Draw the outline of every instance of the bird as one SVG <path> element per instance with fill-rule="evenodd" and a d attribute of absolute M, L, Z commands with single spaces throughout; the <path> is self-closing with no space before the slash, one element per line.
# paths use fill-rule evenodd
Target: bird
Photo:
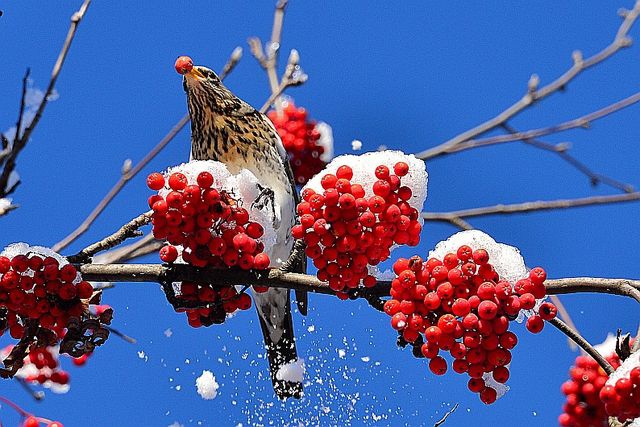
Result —
<path fill-rule="evenodd" d="M 245 168 L 255 175 L 261 186 L 260 203 L 270 203 L 274 213 L 274 227 L 276 231 L 276 241 L 269 255 L 273 266 L 278 266 L 287 261 L 291 253 L 294 242 L 291 231 L 295 223 L 298 195 L 292 171 L 284 147 L 274 126 L 266 116 L 236 96 L 224 86 L 215 71 L 203 66 L 194 66 L 190 57 L 180 57 L 176 62 L 176 70 L 183 75 L 183 87 L 186 93 L 188 108 L 191 124 L 191 160 L 214 160 L 224 163 L 233 175 Z M 289 289 L 270 288 L 264 293 L 252 292 L 265 343 L 273 386 L 276 396 L 280 399 L 303 397 L 303 388 L 301 383 L 278 379 L 277 374 L 281 367 L 298 360 L 292 318 Z M 302 312 L 306 315 L 306 301 L 298 302 Z M 306 262 L 300 262 L 298 270 L 306 270 Z"/>

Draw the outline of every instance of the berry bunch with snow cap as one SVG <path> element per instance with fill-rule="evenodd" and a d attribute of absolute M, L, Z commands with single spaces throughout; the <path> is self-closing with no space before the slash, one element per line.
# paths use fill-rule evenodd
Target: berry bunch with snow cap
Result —
<path fill-rule="evenodd" d="M 302 190 L 303 201 L 297 206 L 301 224 L 295 226 L 292 232 L 295 239 L 305 239 L 307 256 L 311 258 L 318 271 L 317 275 L 320 280 L 326 281 L 339 297 L 346 297 L 346 291 L 362 284 L 368 287 L 375 285 L 377 279 L 369 274 L 368 267 L 376 265 L 389 258 L 394 245 L 406 244 L 412 246 L 418 245 L 422 228 L 420 212 L 426 198 L 427 174 L 424 162 L 414 157 L 397 151 L 381 151 L 360 156 L 348 155 L 338 157 L 332 161 L 322 173 L 316 175 Z"/>
<path fill-rule="evenodd" d="M 604 404 L 606 412 L 609 416 L 616 417 L 619 422 L 623 423 L 639 418 L 632 425 L 640 425 L 640 350 L 633 353 L 617 367 L 614 373 L 610 375 L 604 386 L 599 392 L 599 396 Z"/>
<path fill-rule="evenodd" d="M 83 280 L 76 268 L 63 257 L 47 248 L 27 245 L 23 243 L 17 243 L 9 246 L 0 253 L 0 336 L 8 331 L 10 336 L 15 339 L 29 338 L 28 345 L 16 346 L 4 360 L 6 370 L 1 372 L 0 375 L 12 376 L 22 365 L 24 356 L 30 351 L 60 343 L 60 351 L 77 357 L 104 343 L 110 333 L 102 325 L 111 323 L 112 309 L 100 316 L 93 316 L 89 310 L 89 304 L 99 303 L 100 293 L 95 294 L 91 284 Z"/>
<path fill-rule="evenodd" d="M 509 330 L 510 322 L 520 316 L 523 310 L 528 311 L 527 329 L 535 333 L 543 329 L 543 321 L 555 317 L 556 310 L 552 303 L 542 302 L 546 295 L 544 284 L 546 273 L 539 266 L 528 273 L 523 260 L 516 248 L 497 243 L 487 235 L 476 230 L 457 233 L 446 241 L 439 243 L 425 262 L 419 256 L 396 260 L 393 268 L 396 276 L 392 282 L 391 297 L 384 305 L 384 311 L 391 316 L 391 325 L 407 343 L 421 344 L 421 355 L 429 359 L 429 369 L 440 376 L 447 371 L 447 363 L 440 350 L 449 352 L 453 359 L 453 371 L 469 375 L 468 389 L 479 394 L 482 401 L 487 404 L 493 403 L 506 389 L 505 383 L 509 377 L 508 366 L 512 357 L 510 351 L 517 345 L 517 336 Z"/>
<path fill-rule="evenodd" d="M 149 198 L 149 205 L 153 211 L 152 220 L 154 237 L 167 241 L 167 245 L 160 249 L 160 258 L 167 263 L 182 262 L 198 267 L 228 268 L 237 267 L 247 270 L 263 270 L 268 268 L 271 262 L 266 252 L 275 243 L 274 212 L 279 211 L 261 199 L 260 186 L 254 175 L 245 169 L 236 175 L 231 174 L 223 163 L 212 161 L 194 161 L 169 169 L 165 174 L 153 173 L 147 178 L 147 187 L 159 193 Z M 183 300 L 203 303 L 203 308 L 185 310 L 191 326 L 196 327 L 222 323 L 228 314 L 240 309 L 245 310 L 251 306 L 251 299 L 247 294 L 238 293 L 233 286 L 214 288 L 207 284 L 184 282 L 177 285 L 177 291 Z"/>
<path fill-rule="evenodd" d="M 559 425 L 563 427 L 609 427 L 608 417 L 604 404 L 598 395 L 607 382 L 608 376 L 595 359 L 586 355 L 581 355 L 576 358 L 574 366 L 569 370 L 569 379 L 561 385 L 561 391 L 566 397 L 566 401 L 563 407 L 563 412 L 558 418 Z M 602 344 L 594 346 L 595 350 L 602 354 L 615 370 L 620 366 L 620 360 L 615 351 L 616 339 L 611 333 Z"/>
<path fill-rule="evenodd" d="M 23 366 L 16 372 L 15 376 L 31 384 L 37 384 L 50 389 L 55 393 L 66 393 L 69 389 L 69 383 L 70 377 L 68 373 L 61 368 L 59 361 L 59 349 L 57 346 L 33 348 L 27 357 L 25 357 Z M 12 344 L 0 351 L 0 359 L 4 359 L 10 354 L 14 347 Z"/>
<path fill-rule="evenodd" d="M 276 101 L 280 104 L 278 109 L 269 111 L 267 115 L 274 125 L 281 138 L 284 147 L 289 157 L 296 183 L 304 185 L 312 177 L 324 169 L 327 163 L 333 157 L 333 141 L 332 130 L 326 123 L 309 120 L 307 110 L 301 107 L 296 107 L 292 99 L 287 97 L 281 97 Z"/>

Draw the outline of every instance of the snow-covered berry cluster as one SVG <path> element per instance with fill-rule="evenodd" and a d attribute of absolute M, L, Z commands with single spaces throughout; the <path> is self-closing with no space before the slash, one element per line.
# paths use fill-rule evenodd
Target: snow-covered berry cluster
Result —
<path fill-rule="evenodd" d="M 4 309 L 4 326 L 0 318 L 0 336 L 8 329 L 10 336 L 18 340 L 24 335 L 26 324 L 30 321 L 37 321 L 40 327 L 50 330 L 59 338 L 63 337 L 65 329 L 71 317 L 81 317 L 87 310 L 87 300 L 93 296 L 93 287 L 89 282 L 83 281 L 76 268 L 60 256 L 45 248 L 31 247 L 24 244 L 13 244 L 0 253 L 0 309 Z"/>
<path fill-rule="evenodd" d="M 619 422 L 623 423 L 640 417 L 640 351 L 637 351 L 624 360 L 621 364 L 609 378 L 604 386 L 599 392 L 599 396 L 604 405 L 607 415 L 617 418 Z"/>
<path fill-rule="evenodd" d="M 268 111 L 268 116 L 273 123 L 281 138 L 284 147 L 289 157 L 296 182 L 303 185 L 312 177 L 323 169 L 332 156 L 333 144 L 330 127 L 323 123 L 318 123 L 309 119 L 306 109 L 295 106 L 293 100 L 284 97 L 280 101 L 280 109 Z"/>
<path fill-rule="evenodd" d="M 263 270 L 268 268 L 272 262 L 266 252 L 273 243 L 272 217 L 267 212 L 271 208 L 257 209 L 253 207 L 260 195 L 256 189 L 257 179 L 247 171 L 237 175 L 231 175 L 223 164 L 212 161 L 194 161 L 171 169 L 164 174 L 152 173 L 147 178 L 147 187 L 159 193 L 149 197 L 149 205 L 153 211 L 152 220 L 154 237 L 168 242 L 159 252 L 160 258 L 167 263 L 182 262 L 198 267 L 228 268 L 237 267 L 247 270 Z M 190 325 L 196 327 L 222 323 L 227 315 L 238 309 L 247 310 L 251 305 L 251 298 L 243 293 L 238 293 L 234 287 L 213 287 L 207 284 L 184 282 L 177 285 L 176 291 L 183 300 L 203 303 L 203 308 L 185 310 Z"/>
<path fill-rule="evenodd" d="M 408 163 L 402 160 L 410 156 L 395 156 L 402 159 L 389 165 L 385 165 L 394 155 L 384 161 L 383 156 L 365 156 L 361 159 L 355 156 L 344 156 L 356 161 L 340 162 L 342 157 L 336 159 L 341 164 L 334 167 L 315 177 L 302 191 L 303 201 L 297 206 L 300 223 L 291 231 L 295 239 L 303 239 L 306 244 L 306 252 L 318 270 L 317 275 L 320 280 L 326 281 L 339 297 L 345 298 L 347 290 L 355 288 L 362 284 L 367 287 L 375 285 L 377 279 L 369 273 L 369 266 L 375 266 L 389 258 L 392 246 L 404 244 L 414 246 L 418 244 L 422 227 L 417 203 L 421 208 L 425 195 L 416 203 L 413 187 L 403 185 L 403 179 L 413 171 Z M 423 163 L 421 169 L 425 180 L 422 186 L 426 187 L 426 174 Z M 421 168 L 415 161 L 412 167 Z M 368 175 L 362 172 L 367 169 Z"/>
<path fill-rule="evenodd" d="M 311 258 L 318 271 L 318 278 L 329 283 L 330 288 L 337 292 L 356 287 L 363 282 L 365 286 L 373 286 L 377 282 L 374 276 L 368 274 L 368 266 L 377 264 L 389 258 L 391 247 L 395 244 L 408 244 L 414 247 L 419 242 L 421 225 L 418 221 L 419 212 L 406 202 L 412 195 L 411 188 L 401 185 L 401 179 L 408 171 L 408 164 L 399 161 L 394 167 L 395 174 L 391 174 L 388 167 L 381 165 L 376 168 L 376 176 L 380 179 L 373 186 L 373 194 L 369 198 L 361 184 L 352 183 L 353 173 L 351 167 L 344 165 L 338 169 L 336 175 L 327 174 L 322 177 L 323 193 L 317 193 L 311 189 L 304 189 L 303 200 L 298 207 L 300 218 L 300 224 L 294 227 L 293 236 L 298 239 L 303 238 L 306 244 L 306 254 Z"/>
<path fill-rule="evenodd" d="M 608 416 L 603 402 L 600 397 L 600 393 L 608 378 L 606 373 L 592 357 L 585 355 L 581 355 L 576 358 L 575 363 L 569 371 L 569 379 L 561 385 L 561 391 L 566 397 L 566 401 L 563 407 L 563 412 L 558 419 L 559 425 L 563 427 L 609 427 Z M 620 360 L 615 351 L 615 344 L 616 340 L 611 334 L 605 342 L 595 347 L 616 370 L 620 365 Z"/>
<path fill-rule="evenodd" d="M 396 276 L 392 281 L 390 294 L 392 298 L 384 303 L 384 310 L 391 318 L 391 326 L 398 331 L 407 343 L 421 343 L 421 355 L 429 359 L 429 369 L 437 375 L 443 375 L 448 370 L 448 364 L 442 353 L 447 352 L 453 357 L 452 368 L 456 373 L 466 373 L 470 378 L 467 388 L 479 394 L 482 401 L 487 404 L 493 403 L 498 397 L 496 387 L 506 382 L 510 376 L 508 366 L 512 357 L 511 351 L 518 342 L 517 336 L 509 330 L 511 321 L 517 319 L 522 309 L 534 312 L 527 322 L 527 328 L 532 332 L 539 332 L 543 326 L 543 321 L 555 317 L 557 308 L 548 302 L 536 303 L 546 296 L 545 286 L 546 272 L 537 266 L 527 276 L 513 283 L 503 279 L 490 262 L 490 255 L 486 249 L 462 244 L 453 252 L 449 252 L 440 258 L 433 256 L 426 261 L 417 255 L 409 259 L 401 258 L 394 263 L 393 269 Z"/>
<path fill-rule="evenodd" d="M 54 392 L 59 393 L 64 393 L 68 391 L 70 378 L 69 373 L 61 368 L 59 361 L 59 348 L 56 346 L 47 347 L 33 348 L 25 358 L 23 366 L 17 372 L 15 376 L 22 379 L 31 384 L 38 384 L 50 389 Z M 9 355 L 14 346 L 10 345 L 0 351 L 0 358 L 4 358 Z"/>
<path fill-rule="evenodd" d="M 159 194 L 149 197 L 149 204 L 153 211 L 152 221 L 154 237 L 169 243 L 160 250 L 160 258 L 167 263 L 175 262 L 180 255 L 186 263 L 199 267 L 213 266 L 217 268 L 238 266 L 243 269 L 266 269 L 270 263 L 269 257 L 263 252 L 265 246 L 258 240 L 264 235 L 264 229 L 258 222 L 250 221 L 247 209 L 240 207 L 230 194 L 212 187 L 214 180 L 213 175 L 206 170 L 198 174 L 195 182 L 190 182 L 185 174 L 173 171 L 166 179 L 161 173 L 153 173 L 146 179 L 150 189 L 158 191 L 168 187 L 169 191 L 164 197 Z"/>

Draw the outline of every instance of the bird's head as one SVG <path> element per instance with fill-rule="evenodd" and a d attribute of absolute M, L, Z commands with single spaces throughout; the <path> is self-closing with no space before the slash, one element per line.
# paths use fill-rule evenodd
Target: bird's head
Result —
<path fill-rule="evenodd" d="M 203 66 L 194 66 L 191 58 L 187 56 L 180 56 L 175 63 L 175 68 L 177 72 L 183 76 L 183 87 L 185 91 L 188 94 L 193 91 L 197 92 L 201 91 L 210 92 L 220 88 L 221 82 L 219 78 L 214 71 Z"/>

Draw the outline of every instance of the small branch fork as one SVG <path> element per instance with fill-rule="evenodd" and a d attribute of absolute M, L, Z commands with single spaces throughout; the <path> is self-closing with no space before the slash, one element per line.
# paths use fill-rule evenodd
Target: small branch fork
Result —
<path fill-rule="evenodd" d="M 544 87 L 538 89 L 539 79 L 537 75 L 533 75 L 529 81 L 527 92 L 522 98 L 496 116 L 473 128 L 462 133 L 439 145 L 418 153 L 417 157 L 427 159 L 470 148 L 496 143 L 528 138 L 532 138 L 570 128 L 584 126 L 591 121 L 618 110 L 638 101 L 636 94 L 631 97 L 611 105 L 588 116 L 578 119 L 573 123 L 568 122 L 563 124 L 564 128 L 553 127 L 520 133 L 514 136 L 509 135 L 481 140 L 471 141 L 479 136 L 499 127 L 537 102 L 558 91 L 564 89 L 575 78 L 584 71 L 602 62 L 622 49 L 631 45 L 631 39 L 628 34 L 640 14 L 640 0 L 637 0 L 633 9 L 623 11 L 622 15 L 624 19 L 617 32 L 613 41 L 603 49 L 592 56 L 585 59 L 580 51 L 575 51 L 572 56 L 573 64 L 566 72 Z M 508 138 L 503 140 L 498 138 Z"/>
<path fill-rule="evenodd" d="M 15 189 L 15 185 L 11 188 L 7 188 L 10 177 L 15 168 L 18 155 L 25 147 L 31 135 L 41 118 L 50 97 L 53 93 L 55 85 L 79 25 L 81 21 L 84 17 L 92 0 L 84 0 L 79 10 L 72 15 L 71 22 L 66 38 L 53 68 L 48 86 L 32 120 L 22 132 L 27 84 L 30 71 L 28 68 L 23 79 L 22 92 L 18 118 L 14 140 L 8 153 L 4 155 L 0 155 L 0 165 L 3 164 L 3 168 L 0 174 L 0 198 L 4 197 Z M 5 151 L 8 147 L 3 148 Z"/>

